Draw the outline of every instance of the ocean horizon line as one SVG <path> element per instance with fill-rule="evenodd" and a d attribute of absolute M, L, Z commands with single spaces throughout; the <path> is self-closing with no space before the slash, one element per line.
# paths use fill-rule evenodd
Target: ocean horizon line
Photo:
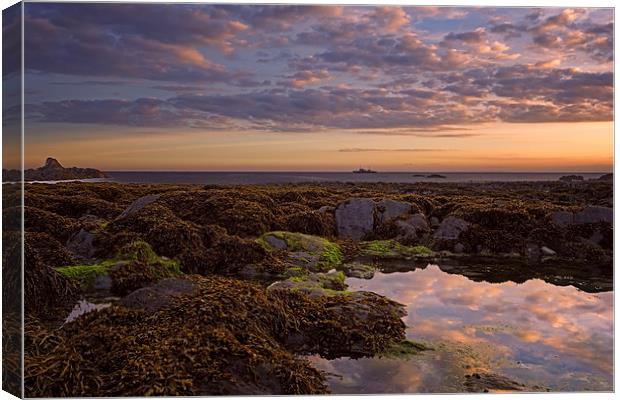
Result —
<path fill-rule="evenodd" d="M 330 170 L 326 171 L 320 170 L 310 170 L 306 171 L 300 170 L 101 170 L 107 173 L 339 173 L 353 173 L 353 170 L 340 170 L 342 171 Z M 615 172 L 613 170 L 609 171 L 521 171 L 375 171 L 379 174 L 383 173 L 398 174 L 606 174 Z"/>

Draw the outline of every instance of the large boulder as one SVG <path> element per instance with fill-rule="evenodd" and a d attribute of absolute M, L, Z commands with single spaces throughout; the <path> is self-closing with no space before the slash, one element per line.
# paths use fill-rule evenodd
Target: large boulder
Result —
<path fill-rule="evenodd" d="M 68 241 L 66 245 L 67 249 L 74 255 L 80 258 L 87 259 L 92 258 L 96 250 L 94 244 L 94 238 L 95 238 L 93 234 L 83 229 L 72 236 Z"/>
<path fill-rule="evenodd" d="M 449 216 L 442 221 L 438 228 L 435 232 L 434 237 L 440 240 L 454 240 L 458 239 L 461 233 L 466 231 L 469 227 L 469 223 L 468 223 L 462 219 L 453 216 Z"/>
<path fill-rule="evenodd" d="M 419 240 L 422 236 L 430 231 L 429 223 L 424 215 L 420 213 L 416 213 L 408 218 L 401 220 L 396 221 L 396 225 L 400 234 L 396 239 L 405 242 L 414 242 Z"/>
<path fill-rule="evenodd" d="M 574 213 L 566 211 L 556 211 L 551 214 L 551 220 L 553 224 L 560 226 L 565 226 L 577 224 L 587 224 L 592 223 L 605 222 L 613 225 L 613 208 L 598 206 L 588 206 L 578 212 Z"/>
<path fill-rule="evenodd" d="M 375 202 L 371 199 L 367 198 L 351 198 L 338 205 L 335 211 L 335 215 L 338 237 L 347 239 L 360 240 L 373 231 L 374 223 Z"/>
<path fill-rule="evenodd" d="M 570 212 L 566 211 L 556 211 L 551 214 L 551 219 L 553 224 L 560 226 L 564 226 L 568 225 L 573 224 L 574 220 L 574 214 Z"/>
<path fill-rule="evenodd" d="M 412 208 L 411 204 L 405 202 L 389 199 L 384 199 L 376 204 L 378 219 L 380 223 L 386 223 L 390 221 L 405 217 L 411 213 Z"/>
<path fill-rule="evenodd" d="M 613 225 L 613 208 L 597 206 L 587 206 L 582 211 L 575 213 L 574 222 L 578 224 L 593 223 L 602 222 L 606 222 Z"/>
<path fill-rule="evenodd" d="M 128 308 L 144 309 L 150 311 L 154 311 L 162 309 L 172 304 L 174 300 L 180 296 L 194 293 L 197 289 L 197 285 L 191 281 L 183 278 L 170 278 L 162 280 L 153 286 L 141 288 L 133 292 L 121 299 L 120 303 L 124 306 Z"/>

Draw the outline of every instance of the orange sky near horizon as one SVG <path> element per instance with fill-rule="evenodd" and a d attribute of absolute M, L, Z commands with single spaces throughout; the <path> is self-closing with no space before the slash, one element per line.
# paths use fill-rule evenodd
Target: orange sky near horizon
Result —
<path fill-rule="evenodd" d="M 496 123 L 464 127 L 460 130 L 437 131 L 394 135 L 394 130 L 376 130 L 371 133 L 341 130 L 331 130 L 313 133 L 257 132 L 209 132 L 193 129 L 175 132 L 160 130 L 119 127 L 115 132 L 108 127 L 104 130 L 97 126 L 73 125 L 53 126 L 60 132 L 53 135 L 38 135 L 36 131 L 49 132 L 50 125 L 36 124 L 29 126 L 25 147 L 25 168 L 35 168 L 43 164 L 46 157 L 55 157 L 65 166 L 91 167 L 111 171 L 117 170 L 152 171 L 172 170 L 179 171 L 348 171 L 362 166 L 384 171 L 476 171 L 605 172 L 613 169 L 613 122 L 581 122 L 577 123 L 542 123 L 534 124 Z"/>

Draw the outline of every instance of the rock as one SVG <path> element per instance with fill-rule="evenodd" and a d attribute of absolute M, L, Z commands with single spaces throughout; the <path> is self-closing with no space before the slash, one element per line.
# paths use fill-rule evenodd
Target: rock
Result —
<path fill-rule="evenodd" d="M 589 206 L 574 214 L 566 211 L 557 211 L 551 214 L 551 219 L 553 223 L 559 226 L 564 226 L 576 224 L 584 224 L 591 223 L 606 222 L 613 225 L 613 208 L 598 206 Z"/>
<path fill-rule="evenodd" d="M 598 230 L 596 230 L 591 236 L 588 240 L 591 243 L 596 245 L 600 245 L 604 238 L 603 234 Z"/>
<path fill-rule="evenodd" d="M 79 168 L 75 167 L 67 168 L 63 167 L 56 159 L 49 157 L 46 161 L 44 166 L 34 169 L 28 169 L 24 170 L 24 181 L 47 181 L 70 180 L 84 179 L 101 178 L 109 177 L 104 172 L 91 168 Z M 21 179 L 21 172 L 18 170 L 3 170 L 3 181 L 16 181 Z"/>
<path fill-rule="evenodd" d="M 336 270 L 325 273 L 312 273 L 300 276 L 292 277 L 286 280 L 276 282 L 270 285 L 267 289 L 268 291 L 288 290 L 305 293 L 311 297 L 315 297 L 330 296 L 339 294 L 343 294 L 343 292 L 348 286 L 344 283 L 345 275 L 341 272 Z"/>
<path fill-rule="evenodd" d="M 347 264 L 343 265 L 343 269 L 346 276 L 351 277 L 362 279 L 373 279 L 376 268 L 374 266 L 357 262 L 347 263 Z"/>
<path fill-rule="evenodd" d="M 82 229 L 70 238 L 67 243 L 66 246 L 69 251 L 76 256 L 80 258 L 87 259 L 92 258 L 96 250 L 93 244 L 94 239 L 94 235 L 87 231 Z"/>
<path fill-rule="evenodd" d="M 427 258 L 432 257 L 436 254 L 428 248 L 422 245 L 414 246 L 410 246 L 404 245 L 394 240 L 376 240 L 374 241 L 364 242 L 360 243 L 361 250 L 363 255 L 368 256 L 387 259 L 392 258 L 402 259 L 417 258 Z"/>
<path fill-rule="evenodd" d="M 317 210 L 320 213 L 326 213 L 330 214 L 334 213 L 335 209 L 335 207 L 326 205 L 321 207 Z"/>
<path fill-rule="evenodd" d="M 439 226 L 440 224 L 440 222 L 438 218 L 436 217 L 431 217 L 430 221 L 431 227 L 435 228 Z"/>
<path fill-rule="evenodd" d="M 565 211 L 556 211 L 551 214 L 551 219 L 553 224 L 560 226 L 564 226 L 572 224 L 574 220 L 574 217 L 573 213 Z"/>
<path fill-rule="evenodd" d="M 411 204 L 405 202 L 388 199 L 385 199 L 376 204 L 376 208 L 378 212 L 379 222 L 384 223 L 409 215 L 411 212 L 412 208 Z"/>
<path fill-rule="evenodd" d="M 463 244 L 461 243 L 456 243 L 454 247 L 454 253 L 455 253 L 459 254 L 464 252 L 465 250 L 465 248 Z"/>
<path fill-rule="evenodd" d="M 582 181 L 584 180 L 583 176 L 575 175 L 566 175 L 568 176 L 563 176 L 559 178 L 560 181 L 565 182 L 573 182 Z"/>
<path fill-rule="evenodd" d="M 434 235 L 435 239 L 446 240 L 457 240 L 460 234 L 468 229 L 469 225 L 465 220 L 456 217 L 450 216 L 442 221 Z"/>
<path fill-rule="evenodd" d="M 574 221 L 576 224 L 589 223 L 606 222 L 613 225 L 613 208 L 597 206 L 588 206 L 581 211 L 576 213 L 574 217 Z"/>
<path fill-rule="evenodd" d="M 534 261 L 539 259 L 541 255 L 541 250 L 540 246 L 534 243 L 530 243 L 526 244 L 526 257 L 530 260 Z"/>
<path fill-rule="evenodd" d="M 546 256 L 555 256 L 557 253 L 553 250 L 545 246 L 542 246 L 540 250 L 541 250 L 542 254 Z"/>
<path fill-rule="evenodd" d="M 336 207 L 335 215 L 338 237 L 347 239 L 360 240 L 362 239 L 373 230 L 374 222 L 374 209 L 375 204 L 373 200 L 368 198 L 351 198 L 340 204 Z"/>
<path fill-rule="evenodd" d="M 82 299 L 74 307 L 70 313 L 65 319 L 64 324 L 70 323 L 76 319 L 80 316 L 92 312 L 96 312 L 111 306 L 111 303 L 102 303 L 98 304 L 92 303 Z"/>
<path fill-rule="evenodd" d="M 190 294 L 196 291 L 196 285 L 192 282 L 186 279 L 178 278 L 169 278 L 163 280 L 152 286 L 139 289 L 122 298 L 120 302 L 124 307 L 132 308 L 145 309 L 149 311 L 154 311 L 162 309 L 172 304 L 173 299 L 182 295 Z"/>
<path fill-rule="evenodd" d="M 276 249 L 280 249 L 280 250 L 288 248 L 286 240 L 281 239 L 274 236 L 268 235 L 266 236 L 265 237 L 265 241 L 272 247 Z"/>
<path fill-rule="evenodd" d="M 492 373 L 473 373 L 473 374 L 465 376 L 465 387 L 468 392 L 478 392 L 501 391 L 501 392 L 508 391 L 530 391 L 533 390 L 520 383 L 503 376 Z"/>
<path fill-rule="evenodd" d="M 113 283 L 113 281 L 110 275 L 105 274 L 107 275 L 100 275 L 95 277 L 94 280 L 92 287 L 96 290 L 109 291 L 111 290 Z"/>
<path fill-rule="evenodd" d="M 132 203 L 119 215 L 118 219 L 126 218 L 127 217 L 138 212 L 149 204 L 154 202 L 160 198 L 160 194 L 150 194 L 152 195 L 147 195 L 139 198 Z"/>
<path fill-rule="evenodd" d="M 410 242 L 415 241 L 421 237 L 424 234 L 430 230 L 428 223 L 424 215 L 419 213 L 412 216 L 405 220 L 400 220 L 396 221 L 396 225 L 399 231 L 399 237 L 396 238 L 401 241 Z"/>
<path fill-rule="evenodd" d="M 297 266 L 309 271 L 318 272 L 328 270 L 342 263 L 344 257 L 340 248 L 337 244 L 321 237 L 294 232 L 278 231 L 264 233 L 257 241 L 260 244 L 268 251 L 275 250 L 288 250 L 287 261 L 295 266 Z"/>
<path fill-rule="evenodd" d="M 301 318 L 299 328 L 294 331 L 289 331 L 284 340 L 288 347 L 299 349 L 303 349 L 305 354 L 318 354 L 323 357 L 329 359 L 344 357 L 356 358 L 373 356 L 387 349 L 393 343 L 403 341 L 405 325 L 402 319 L 406 314 L 404 306 L 375 293 L 359 291 L 360 292 L 341 292 L 341 295 L 327 296 L 321 298 L 323 306 L 321 313 L 317 316 L 313 316 L 307 321 Z M 279 291 L 285 296 L 287 291 Z"/>

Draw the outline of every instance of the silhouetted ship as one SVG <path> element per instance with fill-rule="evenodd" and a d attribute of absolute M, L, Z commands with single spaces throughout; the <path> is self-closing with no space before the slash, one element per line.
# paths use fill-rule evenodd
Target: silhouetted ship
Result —
<path fill-rule="evenodd" d="M 376 173 L 378 172 L 370 169 L 359 168 L 358 170 L 354 170 L 353 173 L 364 174 L 372 173 Z"/>

